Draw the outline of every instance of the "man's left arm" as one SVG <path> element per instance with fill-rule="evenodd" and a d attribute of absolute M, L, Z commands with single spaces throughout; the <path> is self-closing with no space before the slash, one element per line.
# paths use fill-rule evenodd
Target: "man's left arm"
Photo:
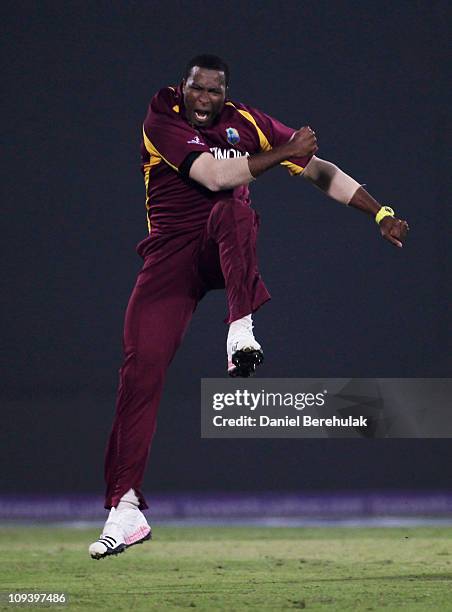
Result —
<path fill-rule="evenodd" d="M 409 229 L 408 223 L 404 220 L 396 218 L 393 210 L 387 206 L 382 206 L 356 181 L 331 162 L 313 156 L 301 175 L 320 189 L 330 197 L 340 202 L 358 209 L 374 217 L 380 229 L 381 235 L 397 247 L 401 247 Z"/>

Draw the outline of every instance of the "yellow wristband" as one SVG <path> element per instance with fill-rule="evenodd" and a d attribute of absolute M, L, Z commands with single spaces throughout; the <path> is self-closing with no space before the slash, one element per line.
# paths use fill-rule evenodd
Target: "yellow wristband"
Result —
<path fill-rule="evenodd" d="M 380 224 L 383 218 L 387 217 L 388 216 L 394 217 L 395 216 L 395 212 L 391 207 L 387 206 L 382 206 L 375 216 L 375 220 L 377 224 Z"/>

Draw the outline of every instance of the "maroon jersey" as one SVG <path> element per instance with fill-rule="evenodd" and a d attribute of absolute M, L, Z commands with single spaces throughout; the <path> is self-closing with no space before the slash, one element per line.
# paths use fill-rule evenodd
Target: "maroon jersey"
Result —
<path fill-rule="evenodd" d="M 161 90 L 152 98 L 143 126 L 142 165 L 146 189 L 146 205 L 149 231 L 152 236 L 172 236 L 203 229 L 214 203 L 227 197 L 234 196 L 249 204 L 249 186 L 242 186 L 231 190 L 212 192 L 187 176 L 188 172 L 184 171 L 184 162 L 193 153 L 210 152 L 218 159 L 250 155 L 286 143 L 295 131 L 258 110 L 243 104 L 226 100 L 224 107 L 212 126 L 203 128 L 190 125 L 185 117 L 181 88 L 168 87 Z M 306 157 L 283 162 L 291 174 L 300 174 L 310 158 Z"/>

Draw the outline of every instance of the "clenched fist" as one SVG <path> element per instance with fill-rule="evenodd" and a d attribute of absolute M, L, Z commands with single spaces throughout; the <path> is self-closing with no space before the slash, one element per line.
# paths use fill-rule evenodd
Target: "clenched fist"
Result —
<path fill-rule="evenodd" d="M 317 140 L 315 132 L 308 126 L 304 126 L 293 134 L 289 142 L 293 150 L 292 157 L 310 157 L 315 154 L 318 150 Z"/>

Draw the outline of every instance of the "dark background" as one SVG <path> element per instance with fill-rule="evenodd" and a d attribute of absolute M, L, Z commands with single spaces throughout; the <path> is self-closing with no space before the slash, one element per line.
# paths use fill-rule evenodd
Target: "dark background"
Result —
<path fill-rule="evenodd" d="M 1 493 L 102 492 L 102 455 L 113 415 L 124 310 L 141 262 L 134 247 L 146 234 L 143 181 L 139 171 L 140 131 L 149 99 L 158 88 L 179 82 L 186 60 L 202 51 L 221 54 L 232 66 L 230 97 L 254 105 L 294 127 L 309 123 L 318 133 L 321 157 L 334 161 L 410 222 L 411 235 L 402 251 L 383 241 L 373 220 L 328 199 L 300 179 L 291 179 L 282 168 L 268 173 L 253 186 L 254 202 L 262 221 L 259 248 L 261 271 L 274 299 L 255 316 L 256 334 L 267 352 L 262 377 L 437 377 L 450 375 L 448 292 L 451 258 L 448 218 L 449 170 L 446 145 L 447 93 L 446 53 L 448 10 L 446 2 L 179 2 L 10 2 L 2 2 L 3 165 L 2 192 L 2 268 Z M 198 308 L 185 341 L 170 369 L 144 490 L 210 490 L 451 488 L 452 444 L 447 440 L 200 440 L 200 377 L 217 377 L 225 374 L 225 298 L 219 292 L 210 294 Z"/>

